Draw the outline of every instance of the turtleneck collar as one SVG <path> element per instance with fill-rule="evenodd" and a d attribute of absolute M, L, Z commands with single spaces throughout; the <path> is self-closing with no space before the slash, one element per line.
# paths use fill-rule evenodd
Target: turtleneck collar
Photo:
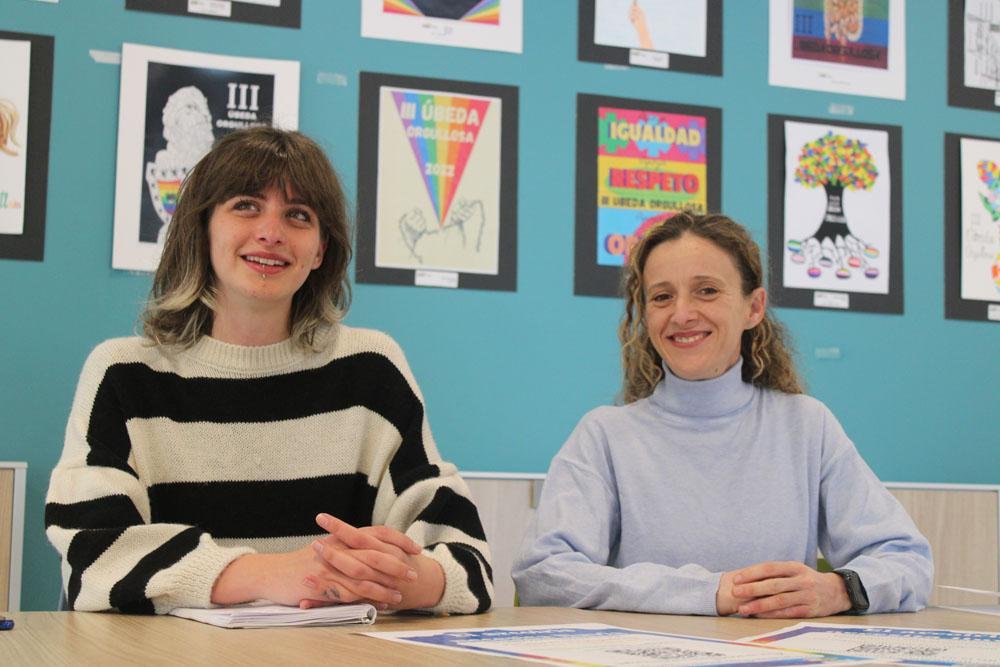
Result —
<path fill-rule="evenodd" d="M 723 416 L 739 410 L 748 405 L 754 395 L 754 386 L 742 380 L 742 356 L 734 365 L 720 376 L 711 379 L 694 381 L 685 380 L 676 376 L 663 364 L 665 374 L 663 379 L 656 387 L 650 399 L 655 406 L 678 416 L 707 418 Z"/>

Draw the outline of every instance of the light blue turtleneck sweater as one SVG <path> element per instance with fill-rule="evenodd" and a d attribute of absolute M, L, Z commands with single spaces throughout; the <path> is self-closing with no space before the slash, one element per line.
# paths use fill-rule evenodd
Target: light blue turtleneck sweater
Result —
<path fill-rule="evenodd" d="M 741 361 L 723 375 L 707 381 L 685 381 L 668 373 L 651 396 L 622 407 L 599 407 L 586 415 L 552 462 L 537 511 L 512 572 L 522 604 L 686 614 L 716 614 L 715 598 L 722 573 L 763 561 L 792 560 L 815 567 L 818 547 L 832 566 L 858 571 L 869 598 L 870 612 L 915 611 L 927 603 L 933 571 L 929 546 L 906 513 L 864 462 L 832 413 L 814 398 L 757 388 L 741 380 Z"/>

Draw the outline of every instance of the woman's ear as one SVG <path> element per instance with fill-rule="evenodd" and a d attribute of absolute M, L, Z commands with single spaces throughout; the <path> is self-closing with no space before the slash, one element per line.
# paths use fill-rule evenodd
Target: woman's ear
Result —
<path fill-rule="evenodd" d="M 750 308 L 748 316 L 746 329 L 751 329 L 758 325 L 764 318 L 767 302 L 767 294 L 763 287 L 758 287 L 750 294 Z"/>

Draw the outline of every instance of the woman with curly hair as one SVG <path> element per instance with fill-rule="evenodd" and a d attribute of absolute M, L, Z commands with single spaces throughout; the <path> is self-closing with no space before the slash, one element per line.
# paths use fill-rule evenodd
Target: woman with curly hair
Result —
<path fill-rule="evenodd" d="M 768 312 L 759 249 L 745 229 L 726 216 L 679 213 L 650 230 L 632 250 L 625 273 L 625 313 L 619 329 L 624 373 L 623 406 L 598 408 L 584 417 L 551 464 L 538 510 L 513 571 L 522 603 L 662 613 L 739 615 L 769 618 L 812 617 L 848 612 L 914 611 L 925 605 L 931 588 L 932 566 L 929 546 L 906 513 L 866 465 L 829 409 L 804 393 L 783 328 Z M 817 571 L 817 549 L 836 571 Z"/>

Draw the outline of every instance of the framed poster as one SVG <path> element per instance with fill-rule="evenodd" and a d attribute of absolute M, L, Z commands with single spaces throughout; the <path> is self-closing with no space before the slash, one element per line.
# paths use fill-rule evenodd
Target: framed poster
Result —
<path fill-rule="evenodd" d="M 358 208 L 356 282 L 514 291 L 516 287 L 518 91 L 515 87 L 362 72 L 360 78 Z"/>
<path fill-rule="evenodd" d="M 852 2 L 834 2 L 830 0 L 770 0 L 769 31 L 769 83 L 773 85 L 838 93 L 905 100 L 906 88 L 905 0 L 868 0 Z"/>
<path fill-rule="evenodd" d="M 722 72 L 722 0 L 579 0 L 578 60 L 585 61 L 636 66 L 720 76 Z"/>
<path fill-rule="evenodd" d="M 298 128 L 299 62 L 259 59 L 177 50 L 125 43 L 122 50 L 114 227 L 113 268 L 147 271 L 155 271 L 183 177 L 211 147 L 214 140 L 233 130 L 254 125 L 273 124 L 289 130 Z"/>
<path fill-rule="evenodd" d="M 948 0 L 948 105 L 1000 111 L 1000 0 Z"/>
<path fill-rule="evenodd" d="M 988 138 L 947 133 L 945 137 L 945 317 L 951 319 L 987 320 L 1000 322 L 1000 138 Z"/>
<path fill-rule="evenodd" d="M 440 45 L 522 53 L 523 0 L 360 0 L 362 13 L 361 34 L 366 37 Z"/>
<path fill-rule="evenodd" d="M 0 259 L 43 261 L 44 245 L 53 71 L 54 38 L 50 36 L 0 31 L 0 124 Z"/>
<path fill-rule="evenodd" d="M 721 109 L 715 108 L 581 94 L 577 97 L 576 221 L 574 293 L 578 295 L 619 296 L 621 273 L 630 249 L 649 227 L 682 210 L 704 213 L 718 210 L 721 200 Z"/>
<path fill-rule="evenodd" d="M 879 125 L 771 115 L 768 122 L 769 202 L 768 248 L 771 275 L 770 294 L 774 305 L 804 308 L 824 308 L 887 313 L 903 313 L 901 130 L 898 126 Z"/>
<path fill-rule="evenodd" d="M 292 28 L 301 28 L 301 0 L 125 0 L 125 9 L 168 14 L 203 17 Z"/>

